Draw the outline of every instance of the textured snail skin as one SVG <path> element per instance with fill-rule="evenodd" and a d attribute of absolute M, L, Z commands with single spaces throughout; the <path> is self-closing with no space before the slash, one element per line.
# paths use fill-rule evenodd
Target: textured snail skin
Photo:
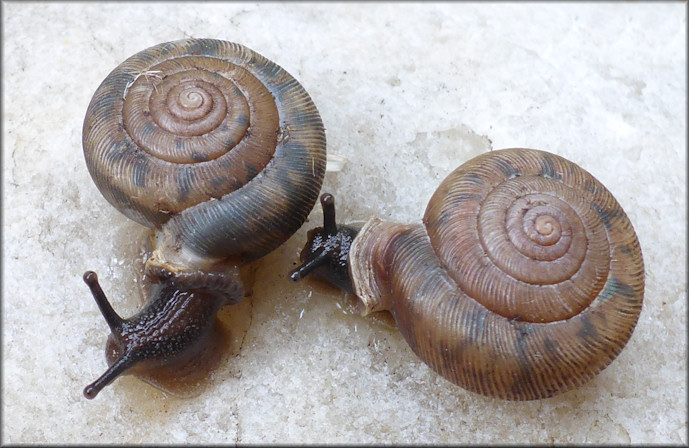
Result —
<path fill-rule="evenodd" d="M 371 218 L 357 234 L 349 250 L 348 267 L 354 291 L 368 312 L 389 310 L 410 347 L 424 362 L 447 379 L 464 388 L 483 395 L 510 400 L 529 400 L 545 398 L 579 387 L 605 368 L 620 352 L 631 336 L 641 310 L 644 286 L 644 266 L 638 240 L 629 219 L 609 191 L 585 170 L 557 155 L 531 149 L 506 149 L 483 154 L 460 166 L 441 183 L 428 204 L 422 223 L 398 224 Z M 309 243 L 302 256 L 307 260 L 314 251 Z"/>
<path fill-rule="evenodd" d="M 85 118 L 83 130 L 84 157 L 92 178 L 104 197 L 127 217 L 155 230 L 154 251 L 145 264 L 146 277 L 152 282 L 150 302 L 135 316 L 125 320 L 114 312 L 101 290 L 95 273 L 88 272 L 83 276 L 112 331 L 105 351 L 110 369 L 100 378 L 83 392 L 89 399 L 120 374 L 132 373 L 162 389 L 173 392 L 165 383 L 179 383 L 179 376 L 194 377 L 193 369 L 212 358 L 210 347 L 216 331 L 216 311 L 223 305 L 239 302 L 244 296 L 241 267 L 278 247 L 300 227 L 316 201 L 325 170 L 326 141 L 321 117 L 308 94 L 292 76 L 268 59 L 238 44 L 213 39 L 190 39 L 160 44 L 133 55 L 112 71 L 94 93 Z"/>

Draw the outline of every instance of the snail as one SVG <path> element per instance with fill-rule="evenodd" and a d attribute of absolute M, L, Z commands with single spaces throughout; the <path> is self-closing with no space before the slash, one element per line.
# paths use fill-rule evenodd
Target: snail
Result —
<path fill-rule="evenodd" d="M 86 164 L 94 182 L 106 200 L 130 219 L 154 230 L 153 251 L 144 266 L 145 277 L 150 281 L 150 299 L 136 315 L 124 320 L 113 310 L 92 270 L 83 277 L 111 331 L 106 344 L 107 371 L 83 391 L 90 400 L 121 374 L 133 374 L 161 389 L 193 375 L 194 370 L 202 367 L 217 341 L 216 314 L 220 307 L 242 301 L 245 289 L 242 267 L 277 248 L 301 226 L 318 198 L 326 165 L 326 141 L 322 120 L 310 96 L 299 83 L 281 67 L 242 45 L 213 39 L 188 39 L 155 45 L 128 58 L 107 76 L 93 95 L 83 125 L 83 147 Z"/>
<path fill-rule="evenodd" d="M 504 149 L 483 154 L 458 167 L 441 183 L 428 204 L 422 222 L 402 225 L 371 217 L 364 225 L 336 225 L 333 195 L 321 195 L 324 226 L 309 231 L 307 243 L 299 258 L 304 263 L 290 273 L 295 282 L 310 273 L 354 293 L 363 306 L 363 314 L 389 309 L 405 340 L 421 359 L 444 378 L 474 393 L 507 400 L 532 400 L 550 397 L 583 385 L 613 361 L 629 340 L 641 312 L 644 287 L 644 268 L 641 250 L 631 222 L 610 192 L 586 170 L 559 156 L 543 151 L 527 149 Z"/>

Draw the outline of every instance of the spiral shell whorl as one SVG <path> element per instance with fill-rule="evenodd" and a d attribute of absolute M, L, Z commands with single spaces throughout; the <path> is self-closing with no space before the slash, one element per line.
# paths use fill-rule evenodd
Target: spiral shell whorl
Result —
<path fill-rule="evenodd" d="M 549 322 L 569 318 L 587 307 L 603 288 L 610 273 L 611 245 L 631 243 L 611 239 L 600 211 L 607 210 L 622 211 L 612 195 L 586 171 L 556 155 L 533 150 L 503 150 L 477 157 L 456 170 L 444 181 L 431 199 L 424 219 L 435 250 L 455 282 L 469 295 L 493 311 L 505 317 L 534 322 Z"/>
<path fill-rule="evenodd" d="M 594 177 L 576 165 L 548 152 L 511 148 L 484 154 L 459 167 L 442 182 L 430 201 L 422 224 L 404 226 L 373 219 L 362 229 L 350 252 L 350 270 L 357 284 L 355 290 L 370 310 L 381 304 L 390 309 L 411 349 L 439 374 L 466 389 L 489 396 L 517 400 L 542 399 L 581 386 L 609 364 L 624 347 L 632 333 L 641 310 L 644 284 L 643 260 L 635 232 L 620 205 Z"/>
<path fill-rule="evenodd" d="M 111 72 L 94 94 L 84 123 L 83 142 L 87 165 L 95 182 L 108 201 L 130 218 L 149 227 L 165 227 L 166 232 L 181 236 L 182 242 L 197 253 L 217 256 L 240 255 L 247 259 L 257 258 L 275 248 L 297 230 L 315 203 L 325 170 L 325 133 L 317 109 L 302 86 L 280 67 L 258 54 L 240 45 L 211 39 L 188 39 L 157 45 L 132 56 Z"/>

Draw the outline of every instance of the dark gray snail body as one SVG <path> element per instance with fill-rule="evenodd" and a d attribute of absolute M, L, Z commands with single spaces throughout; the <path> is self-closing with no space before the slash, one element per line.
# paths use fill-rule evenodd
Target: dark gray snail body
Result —
<path fill-rule="evenodd" d="M 439 374 L 461 387 L 484 395 L 511 400 L 544 399 L 582 385 L 607 366 L 618 355 L 632 334 L 642 307 L 644 284 L 644 266 L 638 240 L 629 219 L 610 192 L 587 171 L 559 156 L 542 151 L 510 148 L 481 155 L 460 166 L 443 181 L 429 202 L 422 223 L 401 225 L 372 218 L 362 227 L 336 226 L 333 198 L 323 194 L 324 227 L 312 230 L 301 257 L 304 264 L 291 273 L 295 281 L 311 272 L 354 292 L 368 312 L 389 310 L 413 351 Z"/>
<path fill-rule="evenodd" d="M 240 301 L 244 294 L 240 268 L 277 248 L 301 226 L 316 201 L 325 170 L 326 143 L 323 123 L 309 95 L 291 75 L 269 60 L 241 45 L 212 39 L 190 39 L 156 45 L 129 58 L 108 75 L 93 96 L 84 121 L 83 138 L 84 155 L 91 176 L 105 198 L 127 217 L 155 230 L 154 251 L 145 264 L 146 277 L 152 281 L 150 302 L 134 317 L 122 320 L 108 303 L 92 271 L 83 276 L 112 332 L 105 350 L 109 369 L 83 392 L 90 399 L 120 374 L 132 373 L 165 390 L 165 381 L 176 381 L 198 367 L 213 344 L 217 310 L 222 306 Z"/>

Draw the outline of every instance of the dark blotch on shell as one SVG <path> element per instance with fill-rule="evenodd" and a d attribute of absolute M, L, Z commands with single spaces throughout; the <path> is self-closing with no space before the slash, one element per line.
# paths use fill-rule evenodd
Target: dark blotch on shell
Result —
<path fill-rule="evenodd" d="M 608 231 L 612 230 L 613 226 L 613 221 L 622 217 L 624 213 L 617 209 L 607 209 L 602 207 L 595 203 L 592 203 L 593 208 L 594 208 L 603 222 L 605 226 Z"/>
<path fill-rule="evenodd" d="M 132 171 L 134 184 L 138 187 L 146 187 L 147 179 L 150 175 L 150 168 L 148 160 L 144 156 L 140 156 L 135 158 Z"/>
<path fill-rule="evenodd" d="M 544 341 L 545 351 L 546 349 L 547 353 L 553 357 L 559 352 L 559 346 L 556 341 L 549 337 L 546 337 Z"/>
<path fill-rule="evenodd" d="M 120 140 L 115 142 L 111 146 L 111 150 L 108 155 L 108 159 L 110 163 L 114 163 L 129 155 L 129 153 L 135 151 L 131 148 L 135 145 L 129 140 Z"/>
<path fill-rule="evenodd" d="M 143 126 L 143 128 L 141 134 L 141 138 L 145 141 L 149 139 L 149 136 L 155 132 L 157 127 L 153 122 L 146 122 Z"/>
<path fill-rule="evenodd" d="M 224 148 L 229 151 L 230 150 L 236 146 L 236 141 L 230 138 L 229 138 L 223 142 L 224 144 Z"/>
<path fill-rule="evenodd" d="M 504 174 L 506 178 L 512 178 L 520 176 L 521 172 L 509 162 L 500 158 L 496 158 L 495 162 L 498 167 Z"/>
<path fill-rule="evenodd" d="M 516 340 L 517 358 L 519 364 L 520 372 L 513 384 L 511 390 L 513 394 L 518 396 L 530 392 L 529 388 L 532 384 L 533 368 L 528 356 L 529 350 L 529 345 L 527 338 L 536 330 L 529 324 L 518 322 L 514 324 L 517 336 Z"/>
<path fill-rule="evenodd" d="M 539 176 L 558 180 L 562 180 L 562 174 L 556 171 L 555 164 L 553 160 L 548 154 L 542 156 L 541 163 L 541 171 L 539 172 Z"/>
<path fill-rule="evenodd" d="M 191 157 L 194 162 L 204 162 L 208 160 L 208 158 L 206 154 L 196 152 L 192 152 Z"/>
<path fill-rule="evenodd" d="M 471 172 L 470 173 L 466 173 L 463 177 L 463 179 L 467 181 L 476 185 L 483 185 L 483 180 L 482 178 L 479 174 Z"/>
<path fill-rule="evenodd" d="M 598 333 L 595 327 L 591 322 L 589 315 L 585 314 L 581 314 L 580 320 L 582 324 L 582 328 L 577 334 L 577 336 L 585 340 L 594 339 L 598 337 Z"/>
<path fill-rule="evenodd" d="M 244 182 L 238 179 L 233 179 L 231 182 L 232 190 L 235 191 L 240 189 L 244 186 Z"/>
<path fill-rule="evenodd" d="M 172 43 L 174 42 L 170 42 L 162 44 L 160 44 L 158 49 L 160 56 L 165 57 L 171 53 L 175 48 L 176 46 Z"/>
<path fill-rule="evenodd" d="M 194 55 L 213 56 L 218 53 L 218 41 L 209 39 L 200 39 L 194 41 L 190 43 L 188 48 L 190 53 Z"/>
<path fill-rule="evenodd" d="M 290 164 L 290 170 L 287 170 L 276 177 L 281 191 L 283 191 L 287 200 L 286 209 L 283 216 L 298 216 L 303 207 L 303 198 L 292 192 L 299 192 L 303 187 L 286 173 L 289 171 L 294 172 L 298 172 L 302 163 L 301 161 L 309 157 L 309 153 L 303 145 L 295 143 L 289 145 L 289 151 L 293 156 L 287 160 Z M 316 177 L 321 177 L 323 173 L 316 172 Z"/>
<path fill-rule="evenodd" d="M 632 253 L 632 249 L 629 247 L 625 245 L 626 246 L 619 246 L 619 250 L 626 255 L 630 255 Z"/>
<path fill-rule="evenodd" d="M 258 173 L 258 169 L 253 165 L 249 163 L 246 163 L 245 165 L 247 176 L 247 181 L 248 181 L 254 178 Z"/>
<path fill-rule="evenodd" d="M 99 111 L 98 118 L 108 116 L 115 112 L 115 106 L 118 101 L 116 97 L 111 95 L 103 95 L 94 102 L 92 106 L 93 110 Z"/>
<path fill-rule="evenodd" d="M 636 299 L 636 294 L 633 288 L 627 284 L 621 281 L 614 277 L 611 277 L 607 283 L 604 289 L 600 295 L 600 300 L 604 302 L 608 300 L 616 295 L 621 295 L 632 299 Z"/>
<path fill-rule="evenodd" d="M 453 221 L 454 215 L 452 208 L 446 208 L 439 213 L 435 221 L 436 222 L 429 222 L 424 216 L 423 221 L 424 225 L 428 228 L 440 228 L 444 227 Z"/>
<path fill-rule="evenodd" d="M 591 180 L 585 180 L 583 184 L 583 187 L 584 191 L 588 192 L 594 195 L 597 195 L 599 190 L 595 182 Z"/>
<path fill-rule="evenodd" d="M 243 126 L 247 125 L 249 121 L 249 117 L 245 114 L 241 114 L 237 116 L 236 121 L 239 124 Z"/>
<path fill-rule="evenodd" d="M 486 320 L 488 316 L 488 310 L 483 307 L 476 307 L 472 312 L 469 321 L 473 323 L 471 326 L 472 330 L 467 336 L 467 341 L 474 344 L 480 341 L 486 329 Z"/>
<path fill-rule="evenodd" d="M 139 61 L 146 65 L 148 65 L 160 57 L 158 53 L 151 52 L 147 50 L 138 53 L 131 58 L 131 62 Z"/>
<path fill-rule="evenodd" d="M 186 167 L 179 171 L 177 176 L 178 192 L 178 200 L 183 203 L 187 198 L 194 183 L 194 174 L 192 170 Z"/>
<path fill-rule="evenodd" d="M 221 187 L 227 183 L 229 181 L 227 177 L 222 176 L 218 176 L 210 180 L 210 184 L 212 189 L 217 189 Z"/>
<path fill-rule="evenodd" d="M 459 360 L 463 359 L 466 348 L 471 346 L 470 342 L 465 339 L 456 341 L 444 338 L 439 341 L 440 360 L 445 371 L 452 372 L 456 371 L 456 366 Z M 408 337 L 407 340 L 412 347 L 418 347 L 418 345 L 412 345 Z M 408 332 L 410 335 L 412 332 Z"/>
<path fill-rule="evenodd" d="M 483 196 L 479 194 L 463 193 L 453 197 L 453 199 L 451 203 L 453 207 L 457 206 L 461 206 L 464 202 L 471 201 L 479 201 L 483 199 Z"/>

